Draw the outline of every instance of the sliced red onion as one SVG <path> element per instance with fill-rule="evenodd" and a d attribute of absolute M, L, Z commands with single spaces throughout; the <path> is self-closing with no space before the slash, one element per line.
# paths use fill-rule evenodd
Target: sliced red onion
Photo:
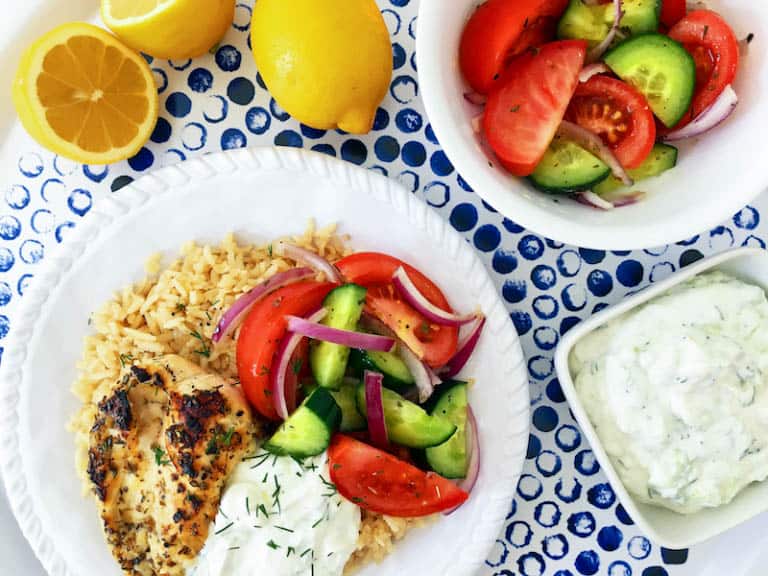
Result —
<path fill-rule="evenodd" d="M 472 491 L 476 483 L 479 476 L 480 466 L 480 447 L 479 428 L 471 406 L 467 406 L 467 440 L 470 453 L 467 474 L 464 480 L 459 483 L 459 487 L 468 493 Z"/>
<path fill-rule="evenodd" d="M 459 315 L 446 311 L 431 303 L 419 290 L 410 278 L 404 268 L 401 265 L 395 272 L 392 278 L 393 284 L 407 303 L 408 303 L 428 320 L 437 324 L 448 326 L 460 326 L 475 320 L 476 314 Z"/>
<path fill-rule="evenodd" d="M 467 493 L 471 493 L 474 488 L 479 477 L 481 460 L 479 430 L 475 416 L 470 405 L 467 408 L 467 447 L 469 458 L 467 473 L 465 478 L 457 482 L 457 486 Z M 448 516 L 462 506 L 460 505 L 444 513 Z"/>
<path fill-rule="evenodd" d="M 459 344 L 456 354 L 449 360 L 441 374 L 442 378 L 453 378 L 462 370 L 471 356 L 478 342 L 486 321 L 485 316 L 478 316 L 475 324 L 465 338 Z"/>
<path fill-rule="evenodd" d="M 640 191 L 634 191 L 630 193 L 612 193 L 603 199 L 612 203 L 617 208 L 623 207 L 635 204 L 643 200 L 648 195 L 644 192 Z"/>
<path fill-rule="evenodd" d="M 466 100 L 472 104 L 478 106 L 484 106 L 487 101 L 487 96 L 474 92 L 465 92 L 464 95 L 465 100 Z"/>
<path fill-rule="evenodd" d="M 281 341 L 273 368 L 271 372 L 271 380 L 272 402 L 279 417 L 286 420 L 295 407 L 296 395 L 296 390 L 287 390 L 288 382 L 288 371 L 293 369 L 291 362 L 294 353 L 304 336 L 298 333 L 288 332 Z M 326 308 L 322 308 L 307 318 L 308 322 L 318 322 L 323 319 L 327 312 Z"/>
<path fill-rule="evenodd" d="M 675 141 L 695 137 L 705 133 L 719 125 L 723 122 L 733 113 L 737 106 L 739 101 L 736 93 L 729 84 L 724 90 L 714 103 L 689 124 L 680 129 L 669 134 L 664 137 L 664 141 Z"/>
<path fill-rule="evenodd" d="M 588 65 L 583 68 L 579 75 L 579 82 L 584 83 L 594 76 L 600 74 L 604 74 L 611 73 L 611 70 L 603 63 L 594 63 Z"/>
<path fill-rule="evenodd" d="M 616 177 L 621 180 L 624 185 L 631 186 L 635 183 L 621 164 L 609 146 L 606 145 L 598 135 L 574 123 L 564 120 L 560 124 L 557 132 L 559 136 L 574 142 L 596 156 L 608 165 Z"/>
<path fill-rule="evenodd" d="M 222 316 L 211 338 L 214 343 L 218 342 L 238 326 L 253 306 L 257 302 L 270 293 L 286 285 L 310 278 L 315 274 L 310 268 L 297 268 L 276 274 L 239 297 L 235 302 Z"/>
<path fill-rule="evenodd" d="M 598 61 L 608 49 L 613 42 L 619 29 L 621 20 L 623 16 L 622 4 L 622 0 L 613 0 L 614 8 L 614 19 L 610 29 L 606 37 L 599 44 L 589 51 L 586 57 L 587 63 L 592 63 Z"/>
<path fill-rule="evenodd" d="M 400 345 L 397 349 L 398 356 L 404 361 L 414 379 L 418 391 L 419 399 L 419 404 L 427 401 L 433 394 L 435 385 L 433 378 L 430 374 L 431 372 L 421 360 L 409 349 L 404 345 Z"/>
<path fill-rule="evenodd" d="M 278 241 L 273 246 L 273 253 L 286 258 L 294 260 L 326 275 L 327 279 L 332 282 L 338 283 L 342 283 L 343 279 L 337 268 L 325 259 L 313 252 L 309 250 L 284 241 Z"/>
<path fill-rule="evenodd" d="M 580 203 L 591 207 L 606 211 L 613 210 L 616 206 L 612 203 L 604 199 L 597 194 L 591 191 L 585 191 L 580 193 L 576 196 L 576 200 Z"/>
<path fill-rule="evenodd" d="M 374 445 L 380 448 L 386 448 L 389 444 L 383 405 L 383 392 L 382 387 L 383 375 L 377 372 L 365 371 L 364 376 L 366 399 L 366 417 L 368 425 L 369 436 Z"/>
<path fill-rule="evenodd" d="M 288 331 L 296 333 L 315 339 L 333 343 L 352 348 L 375 351 L 390 352 L 395 345 L 395 340 L 389 337 L 333 328 L 322 324 L 292 315 L 286 315 Z"/>
<path fill-rule="evenodd" d="M 441 384 L 442 384 L 442 380 L 440 376 L 430 367 L 426 363 L 422 363 L 429 376 L 431 383 L 434 389 Z"/>

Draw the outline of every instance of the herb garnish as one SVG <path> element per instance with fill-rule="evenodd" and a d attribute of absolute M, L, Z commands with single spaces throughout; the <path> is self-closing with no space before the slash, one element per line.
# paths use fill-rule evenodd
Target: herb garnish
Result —
<path fill-rule="evenodd" d="M 218 535 L 222 533 L 230 528 L 234 525 L 234 522 L 231 522 L 225 526 L 214 533 L 216 535 Z"/>
<path fill-rule="evenodd" d="M 274 550 L 276 550 L 280 548 L 281 547 L 272 540 L 269 540 L 271 541 L 267 542 L 267 546 L 268 546 Z"/>
<path fill-rule="evenodd" d="M 172 462 L 166 458 L 166 452 L 160 446 L 156 446 L 151 449 L 153 450 L 155 461 L 158 466 L 166 465 Z"/>
<path fill-rule="evenodd" d="M 119 357 L 120 363 L 122 368 L 125 368 L 126 365 L 133 362 L 134 358 L 131 354 L 120 354 Z"/>
<path fill-rule="evenodd" d="M 209 358 L 211 350 L 209 345 L 204 338 L 200 333 L 196 330 L 190 333 L 190 335 L 201 342 L 202 347 L 200 349 L 193 351 L 197 354 L 204 357 Z"/>

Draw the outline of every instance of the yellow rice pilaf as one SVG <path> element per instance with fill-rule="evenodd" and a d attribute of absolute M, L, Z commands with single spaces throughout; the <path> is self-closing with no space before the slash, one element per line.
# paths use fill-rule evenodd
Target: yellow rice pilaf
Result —
<path fill-rule="evenodd" d="M 276 273 L 297 266 L 293 261 L 273 255 L 270 244 L 256 246 L 238 243 L 234 235 L 228 234 L 219 246 L 199 245 L 191 241 L 182 247 L 180 257 L 165 268 L 159 254 L 147 261 L 145 279 L 120 291 L 90 317 L 92 334 L 86 338 L 73 391 L 83 404 L 70 425 L 76 441 L 76 466 L 86 492 L 91 490 L 87 474 L 89 432 L 97 410 L 96 406 L 118 379 L 123 369 L 135 362 L 166 354 L 177 354 L 233 381 L 237 380 L 236 358 L 236 333 L 214 346 L 210 339 L 221 315 L 240 295 Z M 415 521 L 364 513 L 357 550 L 348 564 L 346 574 L 369 561 L 381 561 Z M 335 224 L 318 230 L 312 221 L 304 233 L 287 239 L 332 261 L 349 253 L 348 238 L 336 234 Z"/>

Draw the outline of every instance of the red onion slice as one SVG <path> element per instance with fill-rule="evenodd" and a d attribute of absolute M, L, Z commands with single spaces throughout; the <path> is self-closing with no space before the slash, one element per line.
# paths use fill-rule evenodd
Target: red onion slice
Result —
<path fill-rule="evenodd" d="M 311 278 L 315 273 L 309 268 L 297 268 L 276 274 L 239 297 L 235 302 L 222 316 L 211 338 L 216 344 L 238 326 L 253 306 L 257 302 L 273 291 L 292 283 Z"/>
<path fill-rule="evenodd" d="M 289 332 L 297 333 L 315 339 L 333 343 L 352 348 L 375 351 L 390 352 L 395 345 L 395 340 L 389 337 L 333 328 L 319 323 L 295 316 L 287 315 L 286 319 Z"/>
<path fill-rule="evenodd" d="M 738 97 L 731 85 L 728 85 L 714 103 L 689 124 L 678 130 L 671 133 L 664 137 L 664 141 L 675 141 L 695 137 L 703 134 L 711 130 L 719 125 L 723 122 L 733 113 L 737 106 L 739 101 Z"/>
<path fill-rule="evenodd" d="M 337 268 L 325 259 L 313 252 L 309 250 L 284 241 L 278 241 L 273 246 L 273 253 L 280 256 L 293 260 L 310 267 L 318 272 L 324 273 L 329 281 L 337 283 L 342 283 L 343 279 Z"/>
<path fill-rule="evenodd" d="M 467 410 L 467 421 L 468 443 L 470 447 L 470 457 L 467 474 L 466 478 L 459 483 L 459 487 L 469 493 L 473 490 L 479 476 L 481 461 L 479 429 L 472 407 L 468 405 Z"/>
<path fill-rule="evenodd" d="M 295 407 L 296 390 L 287 390 L 288 382 L 288 371 L 293 369 L 291 362 L 294 353 L 304 336 L 301 334 L 288 332 L 282 340 L 271 373 L 271 387 L 273 404 L 277 413 L 285 421 Z M 319 322 L 327 313 L 326 309 L 322 308 L 306 319 L 311 322 Z"/>
<path fill-rule="evenodd" d="M 485 316 L 478 316 L 475 324 L 467 336 L 459 344 L 456 354 L 449 360 L 441 374 L 444 379 L 455 377 L 463 368 L 471 356 L 479 340 L 486 321 Z"/>
<path fill-rule="evenodd" d="M 612 150 L 602 140 L 598 135 L 574 123 L 564 120 L 560 124 L 557 133 L 558 135 L 574 142 L 596 156 L 608 165 L 616 177 L 621 180 L 624 185 L 631 186 L 635 183 L 618 160 Z"/>
<path fill-rule="evenodd" d="M 579 82 L 584 83 L 594 76 L 600 74 L 604 74 L 611 73 L 611 70 L 603 63 L 595 63 L 587 65 L 583 68 L 579 75 Z"/>
<path fill-rule="evenodd" d="M 474 105 L 479 106 L 484 106 L 487 101 L 487 96 L 474 92 L 469 92 L 465 92 L 464 95 L 465 100 Z"/>
<path fill-rule="evenodd" d="M 413 352 L 404 345 L 397 346 L 397 354 L 405 363 L 414 379 L 418 391 L 419 403 L 423 403 L 431 397 L 434 391 L 435 386 L 433 377 L 430 374 L 431 371 L 426 366 Z"/>
<path fill-rule="evenodd" d="M 576 200 L 580 203 L 591 207 L 606 211 L 613 210 L 616 206 L 612 203 L 591 191 L 580 192 L 576 197 Z"/>
<path fill-rule="evenodd" d="M 623 16 L 622 4 L 622 0 L 613 0 L 614 8 L 614 19 L 611 27 L 606 37 L 587 54 L 586 60 L 589 64 L 598 61 L 612 44 L 620 27 L 620 23 Z"/>
<path fill-rule="evenodd" d="M 479 477 L 481 461 L 479 430 L 476 419 L 472 410 L 471 406 L 467 406 L 467 449 L 469 452 L 469 459 L 466 477 L 457 483 L 457 486 L 466 492 L 471 493 L 474 488 Z M 460 505 L 443 514 L 449 515 L 462 506 Z"/>
<path fill-rule="evenodd" d="M 623 192 L 621 191 L 617 191 L 603 196 L 603 199 L 611 203 L 614 207 L 619 208 L 635 204 L 643 200 L 648 195 L 642 191 Z"/>
<path fill-rule="evenodd" d="M 462 315 L 458 315 L 444 310 L 431 303 L 419 290 L 410 278 L 404 268 L 400 265 L 391 279 L 395 287 L 403 297 L 406 302 L 408 303 L 428 320 L 437 324 L 448 326 L 460 326 L 475 320 L 476 314 Z"/>
<path fill-rule="evenodd" d="M 382 387 L 383 375 L 377 372 L 365 371 L 364 376 L 366 399 L 366 416 L 370 438 L 374 445 L 380 448 L 386 448 L 389 444 L 388 435 L 386 427 L 383 404 L 383 392 Z"/>

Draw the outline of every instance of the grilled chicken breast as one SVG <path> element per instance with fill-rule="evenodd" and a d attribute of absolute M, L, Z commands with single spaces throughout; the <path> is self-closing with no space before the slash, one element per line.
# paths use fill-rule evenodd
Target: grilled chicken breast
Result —
<path fill-rule="evenodd" d="M 221 494 L 230 472 L 253 447 L 253 426 L 248 405 L 240 389 L 178 356 L 169 355 L 130 368 L 101 401 L 90 434 L 87 472 L 100 508 L 104 532 L 114 556 L 126 574 L 145 576 L 170 576 L 183 574 L 202 549 L 218 509 Z"/>

